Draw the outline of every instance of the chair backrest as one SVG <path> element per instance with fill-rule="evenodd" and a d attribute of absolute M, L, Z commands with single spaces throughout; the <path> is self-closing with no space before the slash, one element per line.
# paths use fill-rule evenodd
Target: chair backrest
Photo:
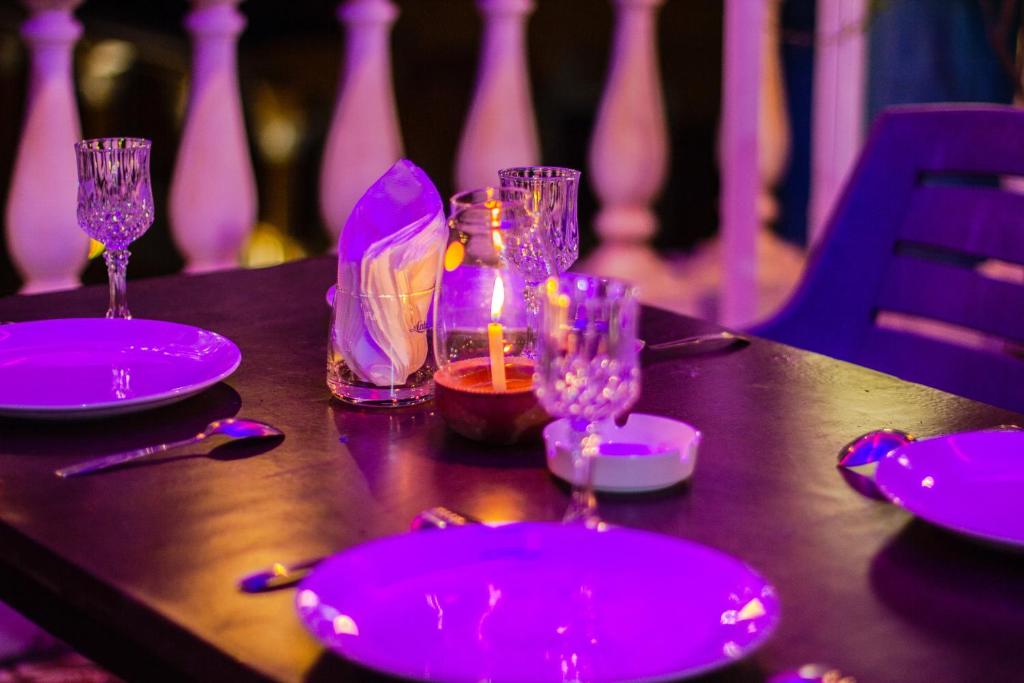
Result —
<path fill-rule="evenodd" d="M 790 301 L 774 318 L 752 330 L 756 334 L 869 367 L 975 399 L 1024 412 L 1024 268 L 1024 195 L 1014 191 L 1007 176 L 1024 176 L 1024 110 L 1003 106 L 971 105 L 896 107 L 880 115 L 800 284 Z"/>

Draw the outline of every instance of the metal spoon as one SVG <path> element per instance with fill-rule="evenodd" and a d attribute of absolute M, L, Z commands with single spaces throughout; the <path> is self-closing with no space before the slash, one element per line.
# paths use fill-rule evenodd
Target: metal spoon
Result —
<path fill-rule="evenodd" d="M 326 557 L 319 557 L 288 565 L 274 563 L 271 567 L 246 576 L 239 580 L 238 587 L 244 593 L 261 593 L 293 586 L 307 576 Z M 411 522 L 411 530 L 416 531 L 427 529 L 444 529 L 450 527 L 474 524 L 482 524 L 482 521 L 465 514 L 456 512 L 444 507 L 434 507 L 419 513 Z"/>
<path fill-rule="evenodd" d="M 151 446 L 101 457 L 56 470 L 55 475 L 61 478 L 68 478 L 103 470 L 151 455 L 202 442 L 216 435 L 226 436 L 231 440 L 277 437 L 283 436 L 283 432 L 268 424 L 259 421 L 235 418 L 229 418 L 211 422 L 203 431 L 192 437 L 183 440 Z"/>
<path fill-rule="evenodd" d="M 837 467 L 847 484 L 866 497 L 876 500 L 884 501 L 888 500 L 876 485 L 875 476 L 878 462 L 886 455 L 897 448 L 916 440 L 914 436 L 899 430 L 887 428 L 868 432 L 859 436 L 840 449 L 837 458 Z"/>
<path fill-rule="evenodd" d="M 879 490 L 875 478 L 878 462 L 889 453 L 895 449 L 917 440 L 914 436 L 899 430 L 887 428 L 870 431 L 859 436 L 840 449 L 837 458 L 837 467 L 847 484 L 856 491 L 869 498 L 887 502 L 888 498 Z M 1006 424 L 991 428 L 992 431 L 1022 430 L 1018 425 Z"/>

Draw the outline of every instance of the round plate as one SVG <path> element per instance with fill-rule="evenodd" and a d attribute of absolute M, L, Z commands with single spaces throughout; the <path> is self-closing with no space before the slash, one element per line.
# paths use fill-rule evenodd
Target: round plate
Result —
<path fill-rule="evenodd" d="M 0 415 L 54 419 L 83 419 L 138 411 L 169 404 L 193 395 L 226 378 L 238 367 L 242 355 L 235 344 L 219 334 L 177 323 L 137 319 L 78 318 L 16 323 L 0 326 Z"/>
<path fill-rule="evenodd" d="M 978 431 L 913 442 L 890 452 L 879 463 L 876 475 L 877 485 L 889 499 L 925 520 L 953 531 L 995 542 L 1024 547 L 1024 446 L 1024 431 Z"/>
<path fill-rule="evenodd" d="M 473 526 L 395 536 L 356 547 L 322 563 L 299 587 L 296 597 L 297 612 L 308 629 L 326 646 L 363 666 L 411 679 L 453 682 L 660 681 L 695 675 L 731 663 L 760 646 L 779 622 L 779 608 L 774 588 L 742 562 L 715 550 L 669 536 L 618 528 L 598 532 L 576 525 L 521 523 L 499 527 Z"/>

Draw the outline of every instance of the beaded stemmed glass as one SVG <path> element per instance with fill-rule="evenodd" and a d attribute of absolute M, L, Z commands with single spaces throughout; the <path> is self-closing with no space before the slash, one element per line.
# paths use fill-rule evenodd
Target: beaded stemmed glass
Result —
<path fill-rule="evenodd" d="M 554 259 L 557 272 L 566 272 L 577 259 L 579 251 L 579 232 L 577 214 L 577 206 L 580 172 L 574 169 L 545 166 L 528 166 L 502 169 L 498 172 L 501 188 L 518 188 L 527 191 L 527 207 L 530 211 L 547 216 L 547 236 Z"/>
<path fill-rule="evenodd" d="M 636 402 L 640 391 L 640 375 L 637 346 L 638 305 L 635 288 L 621 281 L 579 274 L 567 273 L 547 279 L 540 291 L 540 324 L 538 334 L 538 359 L 534 381 L 534 389 L 540 403 L 550 415 L 567 419 L 577 439 L 573 451 L 573 488 L 571 501 L 564 522 L 581 522 L 589 528 L 600 527 L 593 487 L 593 461 L 601 446 L 600 423 L 624 413 Z"/>
<path fill-rule="evenodd" d="M 126 273 L 129 256 L 128 245 L 147 231 L 155 218 L 150 177 L 150 159 L 151 141 L 137 138 L 102 138 L 81 141 L 75 144 L 79 182 L 77 216 L 80 227 L 92 238 L 103 244 L 106 249 L 104 256 L 108 271 L 110 303 L 106 318 L 131 318 L 126 299 Z"/>

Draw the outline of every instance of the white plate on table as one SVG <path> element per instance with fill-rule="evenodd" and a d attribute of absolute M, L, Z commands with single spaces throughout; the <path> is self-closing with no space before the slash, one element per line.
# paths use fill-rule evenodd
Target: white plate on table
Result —
<path fill-rule="evenodd" d="M 668 536 L 619 528 L 598 532 L 576 525 L 521 523 L 498 527 L 472 526 L 395 536 L 361 545 L 326 560 L 297 588 L 296 605 L 301 621 L 324 645 L 360 665 L 394 675 L 424 681 L 468 682 L 664 681 L 697 675 L 736 661 L 760 646 L 779 623 L 779 607 L 774 588 L 742 562 L 716 550 Z"/>
<path fill-rule="evenodd" d="M 7 324 L 0 327 L 0 415 L 52 419 L 84 419 L 145 410 L 172 403 L 196 394 L 229 376 L 239 365 L 242 355 L 234 343 L 219 334 L 182 324 L 138 319 L 73 318 Z"/>
<path fill-rule="evenodd" d="M 952 531 L 985 540 L 1024 548 L 1024 431 L 993 431 L 963 433 L 909 443 L 887 454 L 878 464 L 876 481 L 881 491 L 891 500 L 924 520 Z"/>

